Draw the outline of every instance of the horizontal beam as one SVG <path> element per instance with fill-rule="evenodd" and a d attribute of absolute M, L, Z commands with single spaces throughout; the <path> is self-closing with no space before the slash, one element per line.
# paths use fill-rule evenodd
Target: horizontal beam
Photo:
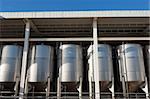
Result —
<path fill-rule="evenodd" d="M 58 12 L 60 11 L 56 12 L 52 11 L 47 12 L 49 11 L 45 12 L 0 12 L 0 17 L 5 19 L 6 17 L 6 19 L 9 18 L 78 18 L 85 17 L 83 18 L 89 17 L 93 18 L 94 17 L 149 17 L 150 13 L 150 11 L 148 10 L 129 10 L 125 11 L 119 10 L 121 11 L 117 10 L 119 11 L 62 11 Z"/>
<path fill-rule="evenodd" d="M 24 38 L 0 38 L 0 42 L 23 42 L 24 40 Z"/>
<path fill-rule="evenodd" d="M 80 37 L 82 38 L 78 37 L 80 38 L 31 38 L 30 41 L 92 41 L 93 39 L 94 38 L 86 37 L 87 38 Z"/>
<path fill-rule="evenodd" d="M 97 39 L 100 41 L 150 41 L 150 37 L 101 37 Z"/>
<path fill-rule="evenodd" d="M 53 42 L 60 41 L 93 41 L 93 38 L 91 37 L 80 37 L 78 38 L 30 38 L 29 40 L 30 42 L 35 41 L 55 41 Z M 98 40 L 101 41 L 150 41 L 150 37 L 99 37 Z M 0 42 L 23 42 L 24 40 L 24 38 L 0 38 Z"/>

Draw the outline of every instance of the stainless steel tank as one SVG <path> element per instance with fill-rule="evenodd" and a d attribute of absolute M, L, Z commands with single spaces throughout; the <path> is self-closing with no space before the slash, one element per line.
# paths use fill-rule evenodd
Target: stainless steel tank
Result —
<path fill-rule="evenodd" d="M 29 77 L 28 82 L 46 82 L 48 77 L 52 78 L 53 70 L 53 55 L 54 51 L 53 47 L 46 45 L 36 45 L 32 46 L 30 54 L 30 65 L 28 71 L 28 75 Z"/>
<path fill-rule="evenodd" d="M 17 45 L 5 45 L 4 47 L 3 45 L 1 58 L 0 73 L 0 82 L 15 82 L 16 80 L 16 76 L 20 76 L 21 61 L 22 53 L 22 47 Z"/>
<path fill-rule="evenodd" d="M 108 87 L 108 83 L 112 81 L 113 72 L 112 57 L 112 51 L 110 46 L 106 44 L 98 44 L 98 58 L 99 74 L 99 80 L 101 83 L 101 89 L 109 88 Z M 93 83 L 95 81 L 94 77 L 94 73 L 93 60 L 93 46 L 91 45 L 88 49 L 88 56 L 89 60 L 88 58 L 89 70 L 89 74 L 92 78 Z"/>
<path fill-rule="evenodd" d="M 120 78 L 122 82 L 122 76 L 123 74 L 125 78 L 125 82 L 128 82 L 128 86 L 129 90 L 134 91 L 142 84 L 143 81 L 144 83 L 145 71 L 143 56 L 142 47 L 138 44 L 123 44 L 122 46 L 121 44 L 118 48 L 119 63 L 120 73 Z"/>
<path fill-rule="evenodd" d="M 59 71 L 60 69 L 59 75 L 61 75 L 61 82 L 78 82 L 80 77 L 82 77 L 82 68 L 83 70 L 82 63 L 82 50 L 80 46 L 79 45 L 71 44 L 64 44 L 60 46 L 59 55 L 58 62 L 59 60 Z"/>

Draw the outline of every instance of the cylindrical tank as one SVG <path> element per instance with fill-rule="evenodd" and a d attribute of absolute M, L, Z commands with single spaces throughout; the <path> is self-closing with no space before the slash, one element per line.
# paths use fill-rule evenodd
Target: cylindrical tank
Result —
<path fill-rule="evenodd" d="M 31 49 L 30 56 L 30 63 L 28 71 L 28 75 L 29 77 L 28 82 L 46 82 L 48 77 L 50 77 L 52 81 L 53 67 L 53 55 L 54 51 L 53 47 L 46 45 L 33 45 Z"/>
<path fill-rule="evenodd" d="M 144 63 L 143 56 L 142 47 L 138 44 L 123 44 L 118 47 L 118 56 L 120 72 L 120 79 L 122 82 L 122 75 L 124 75 L 125 79 L 124 77 L 125 82 L 128 82 L 128 86 L 129 90 L 134 91 L 139 87 L 142 82 L 144 82 L 145 72 Z"/>
<path fill-rule="evenodd" d="M 15 82 L 16 80 L 16 76 L 20 76 L 21 61 L 22 53 L 22 47 L 17 45 L 5 45 L 4 47 L 3 45 L 1 58 L 0 73 L 0 82 Z"/>
<path fill-rule="evenodd" d="M 149 85 L 148 83 L 149 87 L 149 91 L 150 89 L 150 45 L 146 45 L 145 50 L 146 54 L 145 52 L 146 56 L 146 68 L 148 81 Z"/>
<path fill-rule="evenodd" d="M 61 82 L 78 82 L 80 77 L 82 77 L 82 49 L 79 45 L 71 44 L 64 44 L 60 46 L 59 55 L 58 62 L 59 60 L 59 75 L 61 75 Z"/>
<path fill-rule="evenodd" d="M 109 88 L 108 87 L 108 83 L 112 81 L 113 72 L 112 57 L 112 51 L 110 46 L 106 44 L 98 44 L 98 59 L 99 75 L 99 80 L 101 83 L 101 89 Z M 92 80 L 93 82 L 95 81 L 94 77 L 94 73 L 93 60 L 93 46 L 91 45 L 88 49 L 88 56 L 89 72 L 89 77 L 92 77 Z M 91 79 L 91 78 L 88 78 L 90 79 Z"/>

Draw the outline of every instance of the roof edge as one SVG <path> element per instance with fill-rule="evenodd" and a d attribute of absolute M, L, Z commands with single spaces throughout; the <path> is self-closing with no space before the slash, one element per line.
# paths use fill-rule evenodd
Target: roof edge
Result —
<path fill-rule="evenodd" d="M 0 12 L 0 19 L 18 18 L 80 18 L 85 17 L 83 18 L 89 17 L 87 18 L 92 17 L 150 17 L 150 10 L 129 10 L 131 11 L 127 10 L 125 11 L 119 10 L 121 11 L 66 11 L 56 12 L 58 11 L 51 12 L 53 11 L 47 12 Z"/>

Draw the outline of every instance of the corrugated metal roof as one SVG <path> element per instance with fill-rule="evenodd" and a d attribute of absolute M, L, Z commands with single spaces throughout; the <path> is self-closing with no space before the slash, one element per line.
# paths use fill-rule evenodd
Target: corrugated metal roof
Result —
<path fill-rule="evenodd" d="M 79 18 L 84 17 L 82 18 L 91 17 L 150 17 L 150 10 L 138 10 L 136 11 L 69 11 L 53 12 L 0 12 L 0 18 Z"/>

